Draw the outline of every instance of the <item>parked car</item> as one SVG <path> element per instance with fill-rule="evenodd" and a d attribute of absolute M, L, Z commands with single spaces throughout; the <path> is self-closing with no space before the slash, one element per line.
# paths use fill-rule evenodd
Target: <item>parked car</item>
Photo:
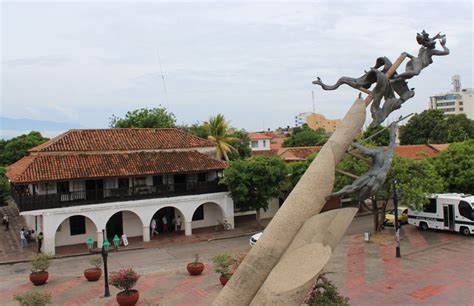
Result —
<path fill-rule="evenodd" d="M 398 209 L 398 216 L 399 224 L 404 224 L 408 223 L 408 209 L 407 207 L 399 206 Z M 393 226 L 394 225 L 395 215 L 395 211 L 394 209 L 385 214 L 385 219 L 384 224 L 387 225 Z"/>
<path fill-rule="evenodd" d="M 258 240 L 261 236 L 263 232 L 258 232 L 260 233 L 257 233 L 252 236 L 251 235 L 250 242 L 250 246 L 254 246 L 257 242 Z"/>

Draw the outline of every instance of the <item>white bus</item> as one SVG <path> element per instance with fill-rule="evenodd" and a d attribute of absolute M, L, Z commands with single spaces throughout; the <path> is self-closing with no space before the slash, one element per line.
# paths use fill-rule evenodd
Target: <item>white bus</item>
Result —
<path fill-rule="evenodd" d="M 434 229 L 446 230 L 459 232 L 467 236 L 474 233 L 474 196 L 461 194 L 435 194 L 430 198 L 430 202 L 424 205 L 421 211 L 416 211 L 409 209 L 408 214 L 408 223 L 417 226 L 423 230 Z"/>

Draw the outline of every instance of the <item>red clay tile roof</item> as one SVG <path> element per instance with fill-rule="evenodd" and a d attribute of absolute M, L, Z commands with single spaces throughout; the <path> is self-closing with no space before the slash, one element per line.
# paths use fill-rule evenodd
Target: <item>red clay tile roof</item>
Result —
<path fill-rule="evenodd" d="M 271 150 L 266 150 L 252 151 L 251 154 L 253 156 L 268 156 L 277 155 L 278 151 L 279 150 L 269 149 Z"/>
<path fill-rule="evenodd" d="M 395 147 L 395 153 L 399 156 L 412 159 L 419 160 L 429 157 L 434 157 L 438 155 L 441 151 L 446 149 L 450 146 L 448 144 L 428 145 L 424 144 L 418 145 L 403 145 Z"/>
<path fill-rule="evenodd" d="M 322 146 L 312 146 L 308 147 L 295 147 L 283 148 L 279 150 L 278 155 L 284 159 L 286 161 L 300 161 L 304 160 L 310 156 L 310 155 L 318 152 L 321 150 Z"/>
<path fill-rule="evenodd" d="M 248 136 L 250 140 L 257 140 L 270 139 L 273 137 L 268 135 L 267 135 L 264 133 L 248 133 Z"/>
<path fill-rule="evenodd" d="M 88 178 L 165 174 L 218 170 L 227 168 L 227 163 L 205 154 L 194 151 L 168 151 L 166 152 L 144 152 L 122 153 L 87 154 L 71 154 L 67 155 L 47 154 L 31 155 L 26 157 L 7 167 L 7 176 L 12 183 L 25 183 L 60 180 Z"/>
<path fill-rule="evenodd" d="M 128 128 L 124 129 L 116 128 L 111 129 L 72 129 L 36 147 L 30 149 L 30 152 L 50 152 L 81 151 L 85 152 L 98 151 L 112 151 L 123 150 L 121 151 L 171 149 L 205 147 L 213 147 L 214 143 L 208 140 L 200 138 L 180 130 L 172 128 L 155 129 L 149 128 Z"/>

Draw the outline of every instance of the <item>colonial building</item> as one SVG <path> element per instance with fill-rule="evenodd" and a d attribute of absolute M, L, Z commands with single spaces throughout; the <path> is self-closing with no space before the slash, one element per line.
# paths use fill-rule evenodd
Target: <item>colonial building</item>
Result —
<path fill-rule="evenodd" d="M 108 238 L 125 234 L 129 237 L 142 237 L 143 241 L 150 241 L 150 222 L 155 219 L 158 230 L 163 230 L 166 222 L 170 230 L 173 220 L 180 220 L 186 235 L 191 235 L 194 228 L 213 226 L 226 219 L 234 227 L 234 211 L 233 202 L 228 192 L 218 181 L 228 164 L 215 158 L 215 148 L 213 143 L 176 129 L 84 129 L 68 131 L 30 150 L 28 155 L 7 168 L 7 175 L 12 185 L 12 195 L 20 212 L 30 228 L 44 233 L 44 251 L 54 253 L 56 246 L 84 243 L 89 238 L 95 239 L 100 246 L 102 242 L 102 230 L 106 229 Z"/>

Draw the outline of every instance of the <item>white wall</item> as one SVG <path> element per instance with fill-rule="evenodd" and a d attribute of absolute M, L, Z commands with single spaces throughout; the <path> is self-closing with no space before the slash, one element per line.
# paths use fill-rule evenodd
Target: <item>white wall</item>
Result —
<path fill-rule="evenodd" d="M 69 218 L 63 221 L 58 229 L 61 229 L 58 231 L 56 231 L 55 240 L 55 245 L 58 246 L 77 244 L 85 243 L 88 238 L 93 238 L 91 239 L 96 240 L 96 228 L 92 221 L 89 218 L 85 217 L 86 233 L 81 235 L 77 235 L 71 236 L 70 233 L 70 229 Z"/>
<path fill-rule="evenodd" d="M 268 204 L 268 208 L 266 212 L 262 209 L 261 212 L 261 219 L 271 218 L 275 215 L 279 208 L 279 202 L 278 198 L 274 198 L 270 200 Z M 256 214 L 255 210 L 251 210 L 249 211 L 239 212 L 235 212 L 234 215 L 237 216 L 254 215 Z"/>
<path fill-rule="evenodd" d="M 205 203 L 204 206 L 204 220 L 194 221 L 192 221 L 192 228 L 200 228 L 205 227 L 214 226 L 218 224 L 218 220 L 223 221 L 223 218 L 221 210 L 218 206 L 217 204 L 211 203 Z"/>
<path fill-rule="evenodd" d="M 265 139 L 251 140 L 249 146 L 250 144 L 250 148 L 254 151 L 257 151 L 270 150 L 271 140 L 271 138 L 267 139 Z M 253 141 L 257 141 L 257 147 L 252 147 L 252 143 Z"/>
<path fill-rule="evenodd" d="M 142 236 L 142 226 L 143 228 L 141 221 L 137 215 L 129 211 L 124 211 L 122 212 L 123 224 L 123 231 L 127 236 L 128 237 L 133 237 Z"/>

